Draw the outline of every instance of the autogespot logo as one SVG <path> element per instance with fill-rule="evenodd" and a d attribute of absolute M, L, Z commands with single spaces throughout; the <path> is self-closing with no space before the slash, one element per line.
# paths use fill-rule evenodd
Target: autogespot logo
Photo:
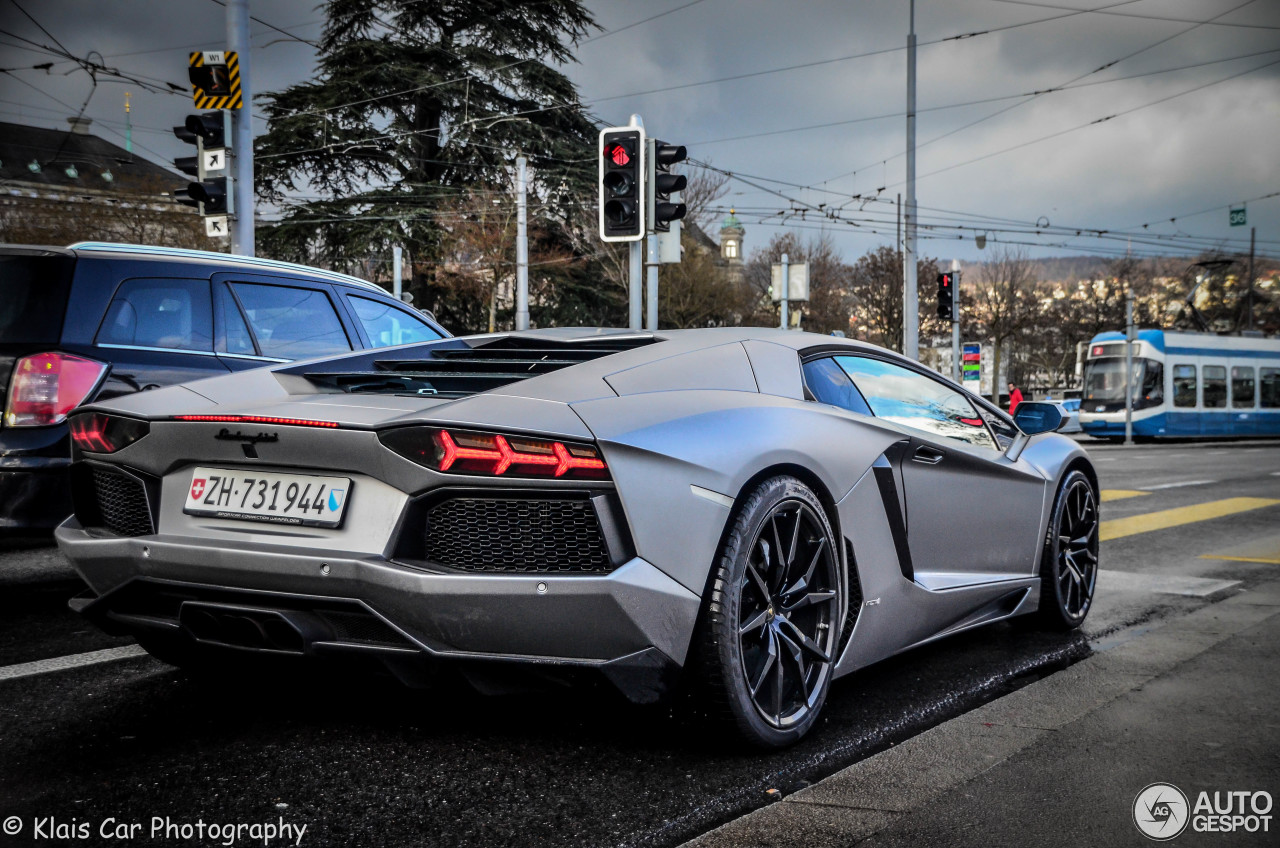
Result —
<path fill-rule="evenodd" d="M 1135 799 L 1132 812 L 1135 824 L 1145 837 L 1158 841 L 1167 841 L 1180 835 L 1186 829 L 1189 819 L 1189 810 L 1187 798 L 1177 787 L 1167 783 L 1153 783 L 1144 788 Z"/>

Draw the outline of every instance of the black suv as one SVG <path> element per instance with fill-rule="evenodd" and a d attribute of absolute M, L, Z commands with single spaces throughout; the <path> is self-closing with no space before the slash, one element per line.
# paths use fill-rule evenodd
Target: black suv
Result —
<path fill-rule="evenodd" d="M 79 404 L 275 363 L 357 350 L 438 339 L 451 334 L 372 283 L 349 276 L 293 264 L 200 251 L 103 243 L 80 243 L 67 248 L 0 246 L 0 398 L 6 400 L 0 420 L 0 534 L 39 532 L 55 527 L 72 510 L 66 478 L 70 455 L 66 416 Z"/>

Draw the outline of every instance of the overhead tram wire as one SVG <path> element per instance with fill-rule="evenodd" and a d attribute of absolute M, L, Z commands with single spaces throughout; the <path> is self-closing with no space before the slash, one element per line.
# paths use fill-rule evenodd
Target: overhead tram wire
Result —
<path fill-rule="evenodd" d="M 1131 18 L 1141 20 L 1183 23 L 1200 23 L 1193 19 L 1165 16 L 1147 15 L 1130 12 L 1120 12 L 1110 11 L 1108 7 L 1086 10 L 1081 10 L 1071 7 L 1045 3 L 1029 2 L 1029 0 L 990 0 L 990 2 L 997 2 L 1043 9 L 1053 9 L 1064 10 L 1073 9 L 1084 12 Z M 1269 30 L 1280 30 L 1280 26 L 1260 24 L 1253 24 L 1226 22 L 1219 22 L 1215 20 L 1212 25 L 1239 28 Z"/>
<path fill-rule="evenodd" d="M 318 47 L 318 43 L 300 37 L 282 28 L 265 21 L 251 14 L 249 16 L 251 20 L 271 29 L 286 36 L 291 39 L 314 47 Z M 225 8 L 226 4 L 225 0 L 211 0 L 216 4 Z"/>
<path fill-rule="evenodd" d="M 581 103 L 599 103 L 714 84 L 814 67 L 862 58 L 905 51 L 904 45 L 791 65 L 641 91 L 585 100 Z M 1093 10 L 1079 10 L 1073 12 L 1012 24 L 948 36 L 929 41 L 918 42 L 918 46 L 926 46 L 951 41 L 967 39 L 1072 17 Z M 282 117 L 288 117 L 327 112 L 412 93 L 447 84 L 464 81 L 463 77 L 354 101 L 320 109 L 301 110 Z M 1101 8 L 1108 9 L 1131 4 L 1142 0 L 1120 0 Z M 526 59 L 490 70 L 495 73 L 532 60 Z M 566 108 L 572 104 L 557 104 L 543 108 L 542 112 Z M 603 38 L 611 33 L 606 33 L 596 39 Z"/>
<path fill-rule="evenodd" d="M 1046 95 L 1072 86 L 1077 82 L 1151 50 L 1179 37 L 1211 23 L 1224 16 L 1251 4 L 1257 0 L 1247 0 L 1206 21 L 1200 22 L 1142 48 L 1110 61 L 1092 70 L 1077 76 L 1066 82 L 1034 93 L 1025 100 L 995 111 L 959 127 L 937 135 L 917 145 L 917 150 L 962 132 L 1006 113 Z M 903 150 L 891 155 L 822 181 L 822 183 L 832 182 L 905 155 Z"/>
<path fill-rule="evenodd" d="M 967 160 L 940 168 L 918 176 L 917 180 L 922 179 L 1020 149 L 1070 133 L 1119 118 L 1219 84 L 1227 82 L 1267 68 L 1280 63 L 1280 58 L 1267 63 L 1206 83 L 1133 107 L 1081 124 Z M 892 188 L 901 185 L 906 181 L 898 181 L 885 187 Z"/>
<path fill-rule="evenodd" d="M 1076 85 L 1069 84 L 1048 89 L 994 96 L 973 100 L 920 108 L 916 108 L 916 113 L 932 112 L 1002 101 L 1016 98 L 1032 98 L 1055 92 L 1076 90 L 1084 88 L 1172 73 L 1280 52 L 1280 47 L 1234 56 L 1103 80 L 1093 81 Z M 906 111 L 901 111 L 811 125 L 690 142 L 690 145 L 721 143 L 796 132 L 800 132 L 906 116 Z M 1011 109 L 1030 101 L 1025 99 L 1009 108 Z M 813 184 L 802 187 L 811 188 L 820 184 Z M 987 117 L 994 117 L 999 112 Z"/>
<path fill-rule="evenodd" d="M 1179 219 L 1191 217 L 1240 206 L 1280 196 L 1280 191 L 1275 191 L 1236 203 L 1222 204 L 1193 212 L 1182 214 L 1125 227 L 1117 228 L 1121 230 L 1130 230 L 1152 226 L 1159 224 L 1172 223 Z"/>

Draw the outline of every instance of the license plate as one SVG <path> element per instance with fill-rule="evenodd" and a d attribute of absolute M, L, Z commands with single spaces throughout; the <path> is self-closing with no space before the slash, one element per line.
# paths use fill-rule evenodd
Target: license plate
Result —
<path fill-rule="evenodd" d="M 238 519 L 278 524 L 336 527 L 340 524 L 351 492 L 351 478 L 197 467 L 193 472 L 184 505 L 184 513 L 226 519 Z"/>

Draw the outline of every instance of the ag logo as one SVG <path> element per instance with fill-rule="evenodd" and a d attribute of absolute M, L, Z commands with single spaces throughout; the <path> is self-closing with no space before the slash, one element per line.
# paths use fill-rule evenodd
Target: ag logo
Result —
<path fill-rule="evenodd" d="M 1175 838 L 1185 830 L 1190 817 L 1190 811 L 1186 796 L 1177 787 L 1167 783 L 1153 783 L 1142 790 L 1135 799 L 1132 813 L 1135 824 L 1144 835 L 1156 841 L 1166 841 Z"/>

